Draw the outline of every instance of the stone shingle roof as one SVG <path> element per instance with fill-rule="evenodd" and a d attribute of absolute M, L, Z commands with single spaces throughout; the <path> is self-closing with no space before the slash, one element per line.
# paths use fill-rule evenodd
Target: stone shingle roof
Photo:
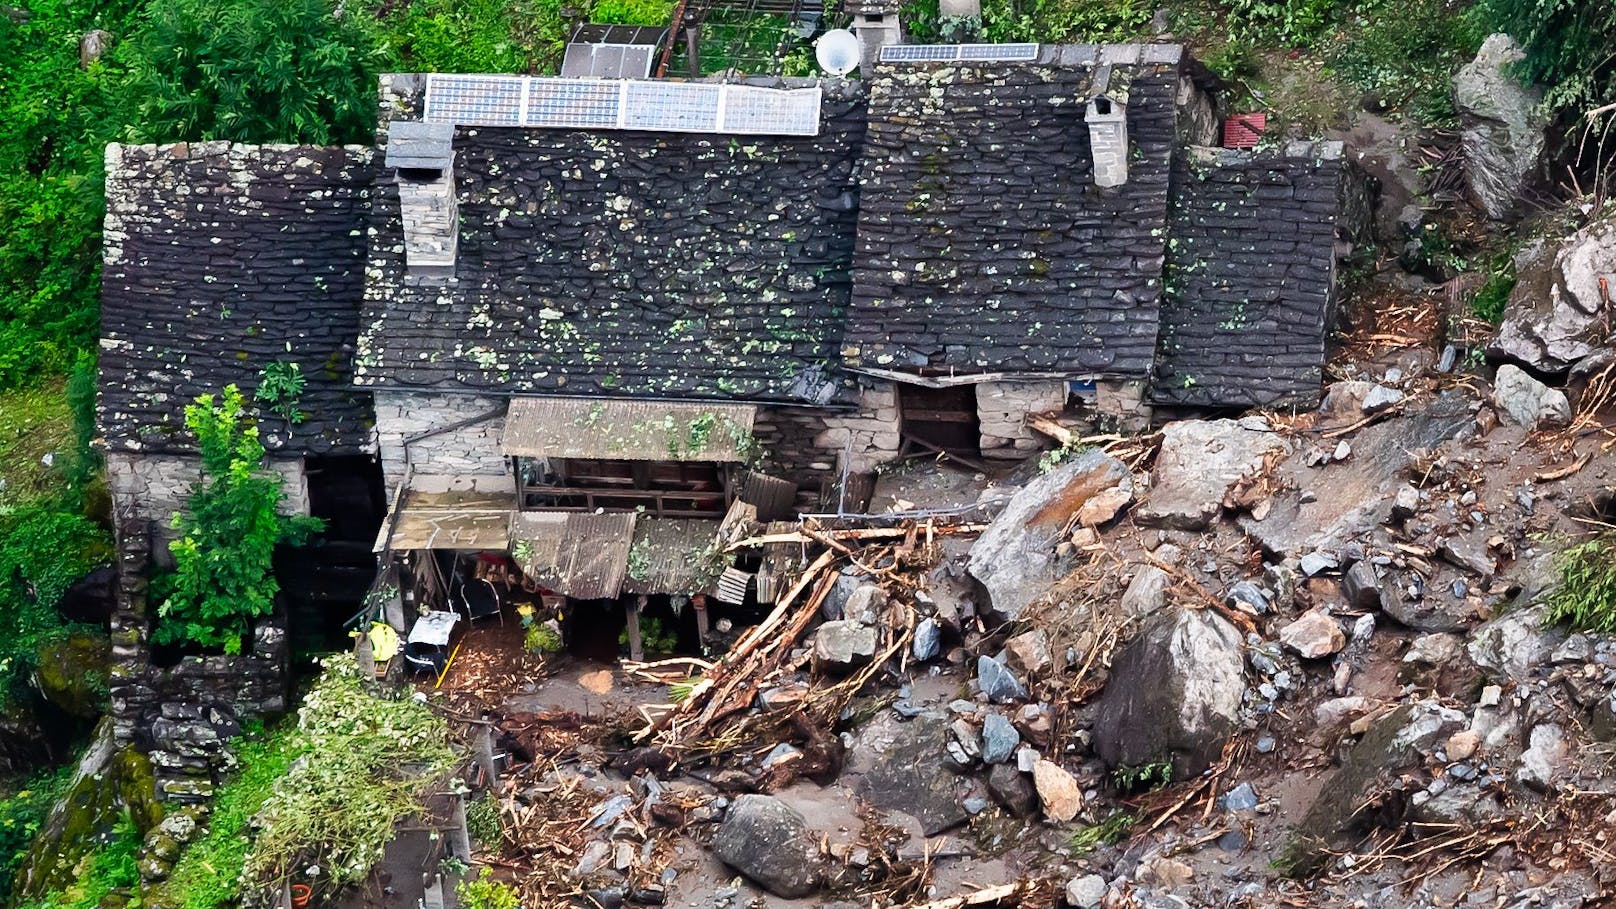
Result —
<path fill-rule="evenodd" d="M 266 448 L 305 452 L 351 452 L 369 449 L 372 419 L 369 395 L 352 387 L 351 362 L 364 283 L 365 226 L 374 157 L 370 148 L 256 146 L 212 142 L 161 146 L 108 146 L 98 422 L 110 450 L 185 451 L 193 447 L 184 429 L 183 405 L 234 382 L 250 396 L 265 365 L 275 361 L 299 364 L 308 384 L 298 404 L 308 418 L 290 429 L 279 418 L 265 417 L 260 425 Z"/>
<path fill-rule="evenodd" d="M 844 358 L 852 367 L 957 373 L 1032 372 L 1145 376 L 1155 347 L 1171 160 L 1175 146 L 1182 50 L 1175 45 L 1044 48 L 1039 62 L 1004 64 L 897 64 L 878 67 L 872 86 L 852 305 Z M 1096 75 L 1109 68 L 1108 86 L 1131 78 L 1127 125 L 1134 151 L 1125 185 L 1096 189 L 1085 104 L 1098 90 Z"/>
<path fill-rule="evenodd" d="M 810 395 L 818 370 L 836 359 L 847 298 L 854 232 L 856 163 L 864 129 L 863 101 L 850 89 L 824 101 L 824 127 L 817 137 L 751 137 L 699 134 L 457 128 L 454 173 L 459 192 L 460 244 L 452 283 L 420 283 L 406 277 L 397 189 L 384 169 L 377 183 L 369 282 L 356 374 L 361 385 L 394 388 L 423 386 L 518 393 L 604 394 L 685 398 L 800 399 Z"/>
<path fill-rule="evenodd" d="M 1309 406 L 1317 402 L 1321 387 L 1327 328 L 1331 320 L 1335 234 L 1343 176 L 1340 143 L 1319 142 L 1258 151 L 1196 150 L 1179 163 L 1175 173 L 1162 327 L 1151 395 L 1159 402 L 1191 406 Z"/>

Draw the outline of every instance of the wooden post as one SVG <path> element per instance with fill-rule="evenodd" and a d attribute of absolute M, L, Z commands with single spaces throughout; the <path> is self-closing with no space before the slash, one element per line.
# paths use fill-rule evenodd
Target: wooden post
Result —
<path fill-rule="evenodd" d="M 633 603 L 626 607 L 627 617 L 627 629 L 630 651 L 630 658 L 636 662 L 644 660 L 643 645 L 640 624 L 640 613 L 646 603 L 647 597 L 643 595 L 635 596 Z"/>
<path fill-rule="evenodd" d="M 692 605 L 694 609 L 697 623 L 698 641 L 700 647 L 705 648 L 709 629 L 709 619 L 706 594 L 697 594 L 692 596 Z"/>

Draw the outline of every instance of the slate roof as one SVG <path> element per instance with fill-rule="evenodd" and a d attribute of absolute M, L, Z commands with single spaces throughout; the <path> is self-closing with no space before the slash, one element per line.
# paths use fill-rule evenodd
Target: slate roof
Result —
<path fill-rule="evenodd" d="M 1155 348 L 1171 162 L 1177 130 L 1176 96 L 1183 64 L 1182 48 L 1170 45 L 1046 47 L 1035 64 L 894 64 L 877 66 L 871 89 L 852 304 L 845 340 L 845 361 L 853 367 L 937 373 L 1035 372 L 1145 377 Z M 1127 129 L 1134 149 L 1125 185 L 1096 189 L 1085 104 L 1097 91 L 1096 76 L 1108 63 L 1114 83 L 1131 79 Z"/>
<path fill-rule="evenodd" d="M 234 382 L 250 397 L 266 363 L 299 363 L 308 385 L 297 406 L 309 416 L 290 429 L 277 417 L 262 417 L 259 428 L 267 449 L 303 452 L 355 452 L 369 449 L 372 419 L 369 395 L 352 387 L 351 363 L 364 281 L 365 226 L 374 156 L 368 148 L 233 145 L 213 143 L 108 147 L 98 422 L 110 451 L 185 451 L 194 448 L 184 428 L 183 406 Z"/>
<path fill-rule="evenodd" d="M 1302 143 L 1258 151 L 1196 150 L 1182 160 L 1175 170 L 1165 293 L 1152 397 L 1162 403 L 1192 406 L 1316 405 L 1321 390 L 1327 328 L 1332 320 L 1334 249 L 1343 178 L 1340 142 Z"/>
<path fill-rule="evenodd" d="M 461 235 L 453 282 L 433 284 L 406 279 L 397 188 L 384 168 L 376 185 L 369 284 L 355 376 L 361 385 L 392 388 L 431 387 L 507 393 L 803 400 L 820 388 L 819 370 L 836 359 L 848 294 L 855 222 L 856 163 L 864 131 L 864 107 L 854 82 L 837 97 L 827 88 L 823 130 L 814 138 L 538 129 L 458 128 L 454 141 Z M 393 110 L 409 110 L 419 83 L 397 76 Z"/>

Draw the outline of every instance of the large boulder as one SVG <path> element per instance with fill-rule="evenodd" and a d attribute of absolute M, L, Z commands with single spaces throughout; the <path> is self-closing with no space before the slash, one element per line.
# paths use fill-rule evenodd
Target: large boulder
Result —
<path fill-rule="evenodd" d="M 100 715 L 105 701 L 111 654 L 110 643 L 103 633 L 75 632 L 40 645 L 34 682 L 44 699 L 67 715 L 82 720 L 94 720 Z"/>
<path fill-rule="evenodd" d="M 815 892 L 824 876 L 817 841 L 802 815 L 773 796 L 751 794 L 740 796 L 729 809 L 712 842 L 712 851 L 721 860 L 772 894 L 791 899 L 803 897 Z"/>
<path fill-rule="evenodd" d="M 1245 689 L 1243 645 L 1241 634 L 1232 624 L 1212 610 L 1169 609 L 1155 614 L 1115 660 L 1111 677 L 1097 705 L 1092 739 L 1096 754 L 1111 767 L 1137 767 L 1161 761 L 1169 761 L 1177 778 L 1197 776 L 1220 756 L 1226 740 L 1238 723 Z"/>
<path fill-rule="evenodd" d="M 1547 386 L 1513 364 L 1505 364 L 1497 369 L 1492 397 L 1494 405 L 1512 422 L 1529 430 L 1545 427 L 1568 425 L 1573 415 L 1565 392 Z"/>
<path fill-rule="evenodd" d="M 867 664 L 872 660 L 880 644 L 880 635 L 876 628 L 857 621 L 841 620 L 823 623 L 813 638 L 813 656 L 817 664 L 830 671 L 842 673 Z"/>
<path fill-rule="evenodd" d="M 1564 241 L 1557 249 L 1540 249 L 1536 254 L 1516 257 L 1517 280 L 1499 326 L 1486 351 L 1493 358 L 1513 362 L 1544 375 L 1560 375 L 1601 350 L 1607 332 L 1605 292 L 1600 289 L 1602 280 L 1607 288 L 1616 278 L 1616 219 L 1607 219 L 1588 225 Z"/>
<path fill-rule="evenodd" d="M 1017 491 L 1001 513 L 970 549 L 968 571 L 986 588 L 989 611 L 1001 620 L 1014 620 L 1071 567 L 1056 551 L 1062 532 L 1089 501 L 1116 488 L 1131 490 L 1131 476 L 1122 461 L 1093 449 L 1055 467 Z"/>
<path fill-rule="evenodd" d="M 1531 678 L 1535 670 L 1549 662 L 1555 648 L 1565 640 L 1566 634 L 1563 630 L 1544 626 L 1548 610 L 1544 605 L 1535 605 L 1510 611 L 1478 627 L 1471 636 L 1466 648 L 1472 662 L 1492 678 L 1524 682 Z"/>
<path fill-rule="evenodd" d="M 1189 420 L 1172 423 L 1163 428 L 1161 449 L 1157 457 L 1152 488 L 1134 515 L 1140 525 L 1192 531 L 1205 529 L 1218 514 L 1228 493 L 1240 480 L 1260 470 L 1268 454 L 1289 451 L 1288 443 L 1262 420 L 1255 418 L 1236 421 L 1228 419 L 1211 421 Z"/>
<path fill-rule="evenodd" d="M 965 823 L 969 816 L 962 806 L 955 777 L 943 770 L 942 763 L 950 738 L 948 724 L 934 717 L 919 717 L 897 729 L 889 741 L 874 741 L 881 729 L 867 727 L 853 752 L 856 764 L 860 757 L 878 751 L 879 755 L 859 780 L 857 794 L 876 808 L 904 812 L 919 821 L 926 836 L 933 836 Z"/>
<path fill-rule="evenodd" d="M 1505 34 L 1494 34 L 1485 41 L 1474 61 L 1460 68 L 1453 78 L 1453 100 L 1461 121 L 1465 179 L 1471 200 L 1490 218 L 1501 220 L 1517 216 L 1522 195 L 1535 174 L 1544 150 L 1546 122 L 1542 112 L 1542 91 L 1522 84 L 1511 70 L 1525 56 L 1520 44 Z"/>

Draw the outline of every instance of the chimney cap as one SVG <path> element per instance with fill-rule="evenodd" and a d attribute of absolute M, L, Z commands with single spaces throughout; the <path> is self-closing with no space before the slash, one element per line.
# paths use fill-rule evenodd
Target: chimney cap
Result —
<path fill-rule="evenodd" d="M 402 169 L 448 170 L 451 166 L 453 158 L 452 143 L 455 126 L 451 123 L 412 121 L 391 121 L 388 126 L 385 166 Z"/>

